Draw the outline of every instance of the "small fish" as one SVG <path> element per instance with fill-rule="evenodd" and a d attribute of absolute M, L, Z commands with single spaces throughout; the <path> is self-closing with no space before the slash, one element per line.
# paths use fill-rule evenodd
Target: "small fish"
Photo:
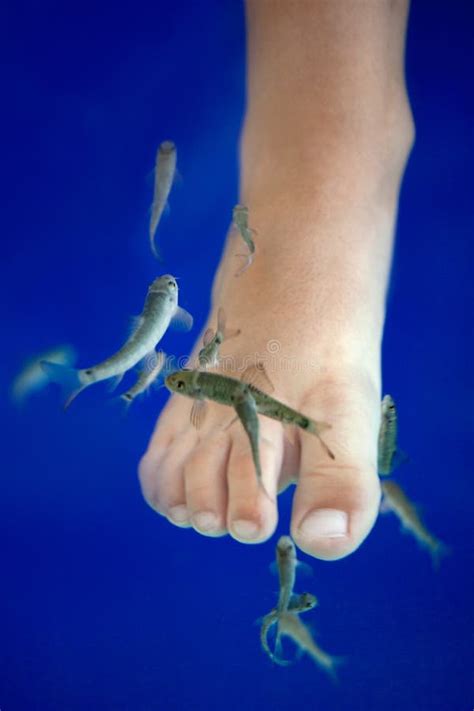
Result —
<path fill-rule="evenodd" d="M 326 653 L 315 642 L 308 628 L 301 620 L 298 614 L 290 610 L 280 613 L 278 620 L 278 631 L 280 636 L 287 636 L 296 644 L 301 652 L 306 653 L 322 668 L 334 679 L 336 679 L 335 669 L 337 665 L 341 660 Z M 282 663 L 287 664 L 286 660 L 282 660 L 276 656 L 275 661 L 280 664 Z"/>
<path fill-rule="evenodd" d="M 191 421 L 197 427 L 201 427 L 205 414 L 206 400 L 211 400 L 224 405 L 234 407 L 236 396 L 242 392 L 242 382 L 247 382 L 248 392 L 252 395 L 258 413 L 286 424 L 295 426 L 318 437 L 325 451 L 331 459 L 335 458 L 329 447 L 325 444 L 320 435 L 322 431 L 329 429 L 331 425 L 313 420 L 277 400 L 256 387 L 252 382 L 269 381 L 261 364 L 246 367 L 242 380 L 210 372 L 184 369 L 170 374 L 165 380 L 165 385 L 170 391 L 179 393 L 195 400 L 191 414 Z"/>
<path fill-rule="evenodd" d="M 394 460 L 397 450 L 397 413 L 395 404 L 393 398 L 389 395 L 385 395 L 381 404 L 381 421 L 378 442 L 378 470 L 379 474 L 385 476 L 391 474 L 394 468 Z"/>
<path fill-rule="evenodd" d="M 240 254 L 235 256 L 244 257 L 246 261 L 242 268 L 234 275 L 237 277 L 244 273 L 252 263 L 255 255 L 255 244 L 253 240 L 253 235 L 255 235 L 256 231 L 248 226 L 248 207 L 238 204 L 233 209 L 233 223 L 237 228 L 249 251 L 247 255 Z"/>
<path fill-rule="evenodd" d="M 260 431 L 257 406 L 254 398 L 248 387 L 244 385 L 241 390 L 236 393 L 234 400 L 234 408 L 248 436 L 257 478 L 259 485 L 266 493 L 262 480 L 262 474 L 259 449 L 259 433 Z"/>
<path fill-rule="evenodd" d="M 157 259 L 161 258 L 155 244 L 155 236 L 161 217 L 166 206 L 176 172 L 177 153 L 175 144 L 171 141 L 165 141 L 160 144 L 156 157 L 155 172 L 154 194 L 149 227 L 149 234 L 150 244 L 152 252 Z"/>
<path fill-rule="evenodd" d="M 134 385 L 119 397 L 129 406 L 136 397 L 146 392 L 150 387 L 156 383 L 157 379 L 162 372 L 166 362 L 166 354 L 162 351 L 154 351 L 144 358 L 144 364 Z"/>
<path fill-rule="evenodd" d="M 383 493 L 383 500 L 381 506 L 381 512 L 392 511 L 398 517 L 403 528 L 414 536 L 421 546 L 427 548 L 432 558 L 433 566 L 437 570 L 441 558 L 449 552 L 449 548 L 432 534 L 425 526 L 420 517 L 414 504 L 408 498 L 400 486 L 394 480 L 384 480 L 381 485 Z"/>
<path fill-rule="evenodd" d="M 275 662 L 279 658 L 280 644 L 280 634 L 277 633 L 275 645 L 275 653 L 271 652 L 268 643 L 268 634 L 272 626 L 278 622 L 280 615 L 290 609 L 299 612 L 311 609 L 318 603 L 316 597 L 307 592 L 301 595 L 295 595 L 293 591 L 296 577 L 296 570 L 298 563 L 295 545 L 290 536 L 281 536 L 278 540 L 276 548 L 276 564 L 279 580 L 279 593 L 277 606 L 263 618 L 260 636 L 263 649 Z"/>
<path fill-rule="evenodd" d="M 99 364 L 79 370 L 42 360 L 42 368 L 51 380 L 63 386 L 66 396 L 65 409 L 69 406 L 75 397 L 89 385 L 111 378 L 116 378 L 116 386 L 126 371 L 133 367 L 147 355 L 152 352 L 165 333 L 171 323 L 185 330 L 192 328 L 193 317 L 178 305 L 178 284 L 172 275 L 164 275 L 154 280 L 149 288 L 142 313 L 138 319 L 132 333 L 120 350 Z"/>
<path fill-rule="evenodd" d="M 275 608 L 263 618 L 260 633 L 260 638 L 263 649 L 272 660 L 282 665 L 288 665 L 290 662 L 277 657 L 270 648 L 268 641 L 268 636 L 271 628 L 278 622 L 279 616 L 278 609 Z M 318 604 L 316 596 L 308 592 L 297 595 L 293 595 L 288 605 L 288 611 L 298 614 L 311 610 Z"/>
<path fill-rule="evenodd" d="M 277 542 L 276 551 L 276 560 L 279 579 L 279 597 L 277 607 L 278 614 L 287 610 L 292 595 L 296 577 L 297 558 L 295 545 L 290 536 L 281 536 Z"/>
<path fill-rule="evenodd" d="M 48 385 L 49 380 L 40 363 L 45 360 L 50 361 L 56 364 L 70 367 L 73 366 L 77 359 L 76 351 L 69 345 L 62 345 L 51 349 L 29 360 L 13 381 L 11 389 L 11 397 L 14 403 L 18 406 L 22 405 L 34 392 L 38 392 Z"/>
<path fill-rule="evenodd" d="M 210 328 L 205 332 L 203 340 L 203 348 L 199 351 L 198 358 L 200 368 L 210 368 L 217 367 L 219 363 L 219 350 L 222 343 L 229 339 L 237 336 L 241 333 L 240 329 L 226 329 L 226 317 L 224 309 L 220 306 L 218 313 L 217 328 L 215 332 Z"/>

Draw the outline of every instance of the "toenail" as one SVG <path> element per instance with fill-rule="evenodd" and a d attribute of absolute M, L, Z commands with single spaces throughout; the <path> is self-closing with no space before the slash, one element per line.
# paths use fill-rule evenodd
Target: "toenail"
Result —
<path fill-rule="evenodd" d="M 193 526 L 199 530 L 205 532 L 213 531 L 218 529 L 218 518 L 213 512 L 209 511 L 204 511 L 193 514 L 192 519 Z"/>
<path fill-rule="evenodd" d="M 175 523 L 180 524 L 184 524 L 189 522 L 189 513 L 187 507 L 183 505 L 180 505 L 173 507 L 169 510 L 168 517 Z"/>
<path fill-rule="evenodd" d="M 348 531 L 348 517 L 346 512 L 333 509 L 320 509 L 307 514 L 299 528 L 299 533 L 304 537 L 308 539 L 319 538 L 337 538 L 346 536 Z"/>
<path fill-rule="evenodd" d="M 259 528 L 257 524 L 251 521 L 242 519 L 233 521 L 232 526 L 232 530 L 236 537 L 243 540 L 252 540 L 258 537 L 259 533 Z"/>

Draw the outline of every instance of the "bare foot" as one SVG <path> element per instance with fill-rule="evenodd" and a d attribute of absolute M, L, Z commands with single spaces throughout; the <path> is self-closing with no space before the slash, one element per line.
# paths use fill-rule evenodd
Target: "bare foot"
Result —
<path fill-rule="evenodd" d="M 224 307 L 229 325 L 242 330 L 240 336 L 223 345 L 222 355 L 233 355 L 235 368 L 247 360 L 264 359 L 277 398 L 315 419 L 332 424 L 323 437 L 337 458 L 333 461 L 324 452 L 317 438 L 299 431 L 287 437 L 280 424 L 261 416 L 261 458 L 264 488 L 276 500 L 272 503 L 258 485 L 247 436 L 239 422 L 225 430 L 234 413 L 230 409 L 211 404 L 203 429 L 197 431 L 190 423 L 191 400 L 176 395 L 169 399 L 139 467 L 144 496 L 153 508 L 172 522 L 214 537 L 228 532 L 240 542 L 261 542 L 273 534 L 277 521 L 276 493 L 292 481 L 296 482 L 290 531 L 297 545 L 311 555 L 331 561 L 353 552 L 369 533 L 377 515 L 380 493 L 376 462 L 381 393 L 380 351 L 399 185 L 413 137 L 411 116 L 404 91 L 402 61 L 406 3 L 367 3 L 354 9 L 351 3 L 249 3 L 249 105 L 242 140 L 241 202 L 249 207 L 249 224 L 257 230 L 255 262 L 236 279 L 241 239 L 231 230 L 213 288 L 213 306 L 207 326 L 215 327 L 218 307 Z M 198 338 L 194 358 L 203 343 Z"/>

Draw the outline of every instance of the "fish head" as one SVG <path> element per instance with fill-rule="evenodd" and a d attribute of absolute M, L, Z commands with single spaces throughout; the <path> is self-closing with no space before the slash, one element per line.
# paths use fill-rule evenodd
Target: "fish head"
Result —
<path fill-rule="evenodd" d="M 382 402 L 382 413 L 385 414 L 395 411 L 395 403 L 392 397 L 388 394 L 383 397 Z"/>
<path fill-rule="evenodd" d="M 235 222 L 239 222 L 239 219 L 247 217 L 248 213 L 248 209 L 245 205 L 237 204 L 233 209 L 233 218 Z"/>
<path fill-rule="evenodd" d="M 189 397 L 195 397 L 200 391 L 196 381 L 196 375 L 198 375 L 198 371 L 183 369 L 171 373 L 166 377 L 165 382 L 166 387 L 172 392 L 180 393 Z"/>
<path fill-rule="evenodd" d="M 277 543 L 277 560 L 283 560 L 296 559 L 296 549 L 294 544 L 290 536 L 281 536 Z"/>
<path fill-rule="evenodd" d="M 178 287 L 177 283 L 176 278 L 171 275 L 166 274 L 155 279 L 152 283 L 149 288 L 149 292 L 154 293 L 164 293 L 171 297 L 177 304 L 178 298 Z"/>
<path fill-rule="evenodd" d="M 309 610 L 314 608 L 318 604 L 317 599 L 315 595 L 311 593 L 302 593 L 299 597 L 298 602 L 298 606 L 300 610 Z"/>
<path fill-rule="evenodd" d="M 159 151 L 162 154 L 170 154 L 176 152 L 176 147 L 173 141 L 167 140 L 160 144 Z"/>

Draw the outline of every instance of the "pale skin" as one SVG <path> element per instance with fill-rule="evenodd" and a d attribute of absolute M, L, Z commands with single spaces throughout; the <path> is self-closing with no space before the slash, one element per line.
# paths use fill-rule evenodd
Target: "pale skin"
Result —
<path fill-rule="evenodd" d="M 275 358 L 267 364 L 276 397 L 317 420 L 333 425 L 323 436 L 337 459 L 330 461 L 315 437 L 301 431 L 285 433 L 280 423 L 260 417 L 261 457 L 264 486 L 274 503 L 259 488 L 247 435 L 239 422 L 225 430 L 234 413 L 210 403 L 204 426 L 198 432 L 189 422 L 191 401 L 174 394 L 160 417 L 140 467 L 140 481 L 145 498 L 153 508 L 177 526 L 192 526 L 205 536 L 229 535 L 244 543 L 259 543 L 271 537 L 277 524 L 277 492 L 295 482 L 290 532 L 298 548 L 320 559 L 335 560 L 355 551 L 371 530 L 378 512 L 380 489 L 376 468 L 381 394 L 381 343 L 400 183 L 414 139 L 413 123 L 405 86 L 403 62 L 408 0 L 247 0 L 247 108 L 241 139 L 241 178 L 239 202 L 249 207 L 249 222 L 257 231 L 255 261 L 245 273 L 235 279 L 241 243 L 230 230 L 213 289 L 213 304 L 206 327 L 215 324 L 219 305 L 242 334 L 222 347 L 223 355 L 268 354 L 267 342 L 279 342 L 279 356 L 297 360 L 299 368 L 282 367 Z M 193 357 L 203 344 L 198 338 Z"/>

